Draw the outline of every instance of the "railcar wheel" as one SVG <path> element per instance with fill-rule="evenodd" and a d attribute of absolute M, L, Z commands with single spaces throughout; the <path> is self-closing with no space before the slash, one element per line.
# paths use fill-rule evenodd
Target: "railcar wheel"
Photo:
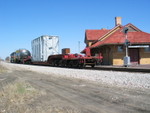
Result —
<path fill-rule="evenodd" d="M 66 61 L 62 61 L 61 63 L 61 67 L 66 67 L 67 65 Z"/>
<path fill-rule="evenodd" d="M 81 64 L 77 67 L 80 69 L 83 69 L 85 66 L 85 64 Z"/>
<path fill-rule="evenodd" d="M 78 68 L 79 64 L 79 61 L 78 60 L 73 62 L 73 67 Z"/>
<path fill-rule="evenodd" d="M 91 65 L 92 68 L 96 67 L 95 66 L 95 64 Z"/>
<path fill-rule="evenodd" d="M 52 61 L 51 65 L 54 67 L 55 67 L 55 61 Z"/>
<path fill-rule="evenodd" d="M 68 65 L 69 68 L 72 68 L 73 66 L 73 62 L 71 60 Z"/>

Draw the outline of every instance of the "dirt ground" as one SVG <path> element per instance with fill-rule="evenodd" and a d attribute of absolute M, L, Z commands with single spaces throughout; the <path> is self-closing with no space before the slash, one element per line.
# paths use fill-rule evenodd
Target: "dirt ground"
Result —
<path fill-rule="evenodd" d="M 68 78 L 62 77 L 56 77 L 51 75 L 47 75 L 29 71 L 23 70 L 17 71 L 12 70 L 10 71 L 6 70 L 2 67 L 0 67 L 0 113 L 150 113 L 150 89 L 127 88 L 112 86 L 92 82 L 79 79 Z"/>

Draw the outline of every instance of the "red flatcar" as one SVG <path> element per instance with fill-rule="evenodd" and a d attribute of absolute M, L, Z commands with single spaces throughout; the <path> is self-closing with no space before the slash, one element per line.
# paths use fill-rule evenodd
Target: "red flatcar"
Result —
<path fill-rule="evenodd" d="M 70 67 L 78 68 L 82 68 L 86 66 L 87 65 L 91 65 L 89 66 L 94 67 L 97 63 L 101 63 L 103 57 L 101 55 L 97 56 L 91 56 L 90 50 L 91 49 L 87 48 L 85 50 L 86 55 L 84 56 L 80 54 L 66 54 L 50 55 L 48 58 L 47 63 L 50 65 L 55 66 L 68 67 L 72 68 Z"/>

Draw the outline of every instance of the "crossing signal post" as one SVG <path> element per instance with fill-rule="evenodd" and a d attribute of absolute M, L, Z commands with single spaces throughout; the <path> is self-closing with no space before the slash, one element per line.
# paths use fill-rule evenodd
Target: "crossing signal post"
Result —
<path fill-rule="evenodd" d="M 128 39 L 127 34 L 129 29 L 127 28 L 129 27 L 125 27 L 123 30 L 123 32 L 125 35 L 125 43 L 124 41 L 125 48 L 126 52 L 125 50 L 124 62 L 124 66 L 127 67 L 130 65 L 130 57 L 128 55 L 128 45 L 130 45 L 130 41 Z"/>

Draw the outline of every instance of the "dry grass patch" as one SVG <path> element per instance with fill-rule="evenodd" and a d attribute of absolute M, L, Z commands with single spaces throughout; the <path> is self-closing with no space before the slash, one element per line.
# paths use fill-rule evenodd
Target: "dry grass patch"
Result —
<path fill-rule="evenodd" d="M 41 91 L 31 86 L 32 85 L 26 82 L 21 80 L 17 80 L 16 82 L 12 84 L 8 84 L 7 86 L 3 87 L 3 90 L 0 90 L 0 113 L 81 113 L 80 110 L 78 110 L 74 108 L 67 106 L 60 106 L 49 104 L 41 105 L 41 103 L 40 102 L 38 106 L 36 105 L 34 105 L 36 100 L 39 100 L 41 96 L 45 96 L 47 95 L 45 91 Z M 40 101 L 42 101 L 41 99 Z"/>
<path fill-rule="evenodd" d="M 24 113 L 27 109 L 27 104 L 33 101 L 34 101 L 34 99 L 43 94 L 41 93 L 43 92 L 41 92 L 33 87 L 28 83 L 27 83 L 24 81 L 18 80 L 20 81 L 15 82 L 14 84 L 10 84 L 4 87 L 2 91 L 0 91 L 0 113 L 15 113 L 13 112 L 18 113 L 20 113 L 24 111 Z"/>
<path fill-rule="evenodd" d="M 1 65 L 1 61 L 0 64 L 0 73 L 2 73 L 6 71 L 6 68 Z"/>

